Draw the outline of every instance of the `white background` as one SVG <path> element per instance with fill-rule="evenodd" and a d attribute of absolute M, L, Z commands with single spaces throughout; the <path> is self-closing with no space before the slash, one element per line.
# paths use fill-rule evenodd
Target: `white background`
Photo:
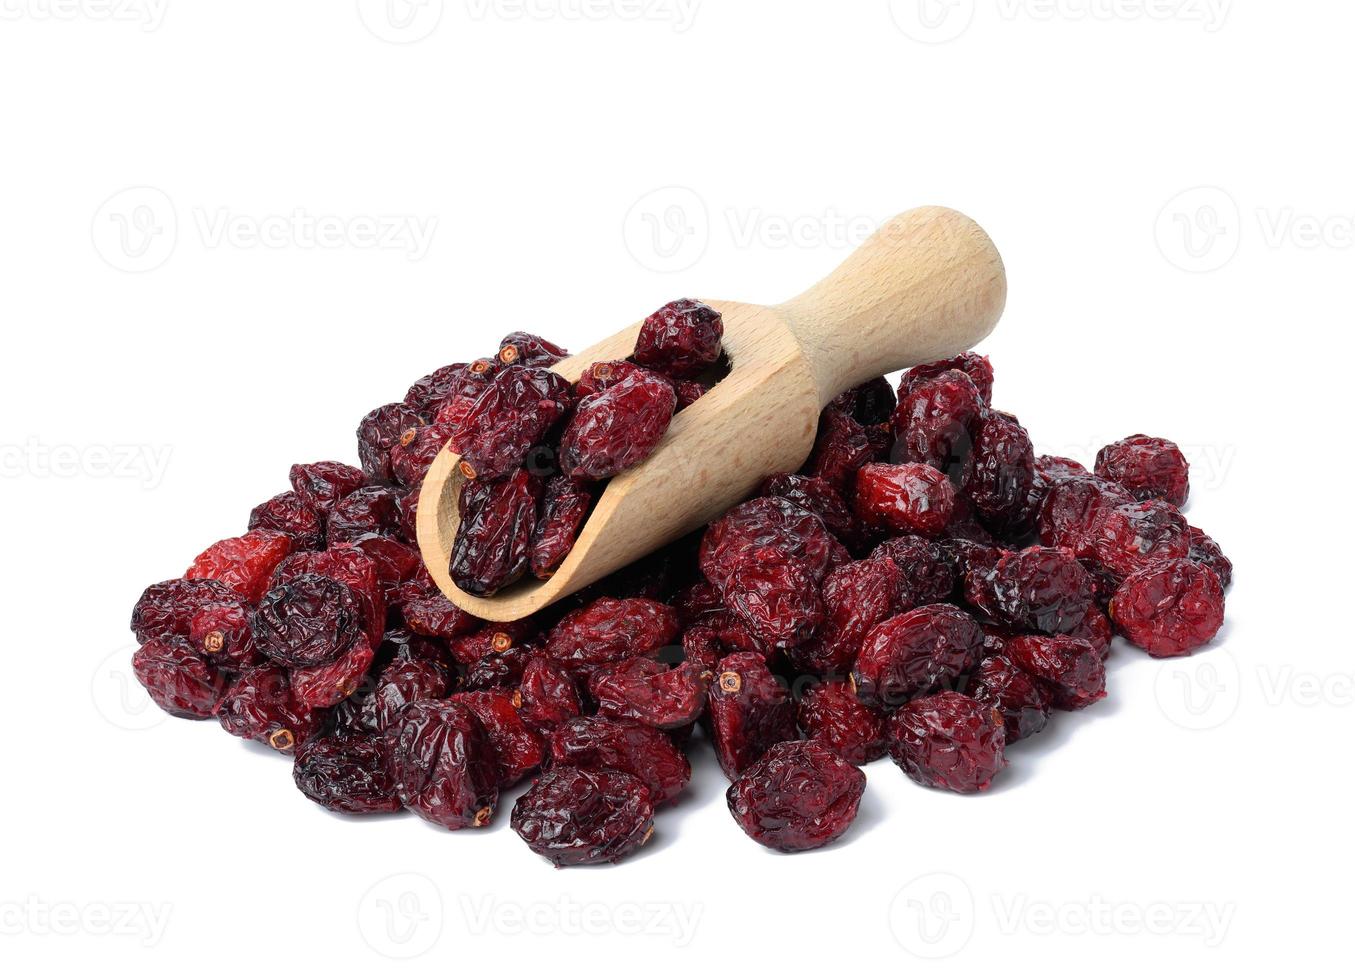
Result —
<path fill-rule="evenodd" d="M 115 976 L 339 975 L 492 976 L 536 966 L 554 976 L 832 975 L 852 964 L 906 976 L 1092 972 L 1105 978 L 1235 971 L 1328 974 L 1349 955 L 1351 663 L 1348 632 L 1350 275 L 1352 262 L 1350 4 L 1175 0 L 864 2 L 589 0 L 429 0 L 414 8 L 377 2 L 0 0 L 0 298 L 5 537 L 4 857 L 0 860 L 0 959 L 8 976 L 96 969 Z M 324 813 L 294 791 L 287 761 L 224 736 L 215 725 L 166 720 L 130 686 L 128 612 L 144 584 L 177 575 L 206 543 L 241 531 L 251 506 L 285 487 L 290 462 L 353 457 L 356 420 L 433 367 L 488 352 L 509 329 L 534 329 L 579 348 L 682 294 L 777 302 L 824 275 L 880 220 L 922 202 L 954 205 L 982 222 L 1004 253 L 1012 285 L 1007 317 L 983 348 L 997 365 L 997 404 L 1020 415 L 1042 449 L 1091 460 L 1100 444 L 1140 430 L 1177 439 L 1195 460 L 1190 518 L 1217 536 L 1239 567 L 1221 641 L 1192 660 L 1159 664 L 1124 646 L 1112 657 L 1110 699 L 1010 751 L 1011 767 L 981 799 L 923 791 L 885 761 L 871 767 L 862 818 L 841 845 L 799 857 L 774 856 L 743 837 L 724 811 L 722 777 L 703 749 L 692 789 L 640 856 L 615 868 L 554 872 L 507 829 L 447 835 L 412 817 L 355 822 Z"/>

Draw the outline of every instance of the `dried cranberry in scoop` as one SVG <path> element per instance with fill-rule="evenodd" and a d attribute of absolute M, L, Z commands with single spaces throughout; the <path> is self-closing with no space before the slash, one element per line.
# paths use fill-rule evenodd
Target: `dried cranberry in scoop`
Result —
<path fill-rule="evenodd" d="M 634 358 L 638 364 L 672 378 L 681 379 L 694 378 L 715 364 L 720 358 L 723 327 L 722 315 L 710 307 L 691 299 L 684 299 L 666 305 L 645 320 L 638 335 Z"/>
<path fill-rule="evenodd" d="M 658 376 L 636 374 L 582 401 L 561 437 L 560 462 L 565 474 L 579 480 L 605 480 L 633 467 L 652 455 L 669 428 L 676 406 L 676 395 L 671 385 Z"/>
<path fill-rule="evenodd" d="M 1116 626 L 1130 641 L 1156 657 L 1170 657 L 1188 654 L 1209 643 L 1222 627 L 1225 608 L 1223 588 L 1214 571 L 1193 561 L 1177 559 L 1152 564 L 1127 578 L 1110 602 L 1110 615 Z"/>
<path fill-rule="evenodd" d="M 557 867 L 616 862 L 641 846 L 652 836 L 654 808 L 645 784 L 633 776 L 617 771 L 560 767 L 543 774 L 515 804 L 511 819 L 512 828 L 534 852 L 551 861 Z"/>
<path fill-rule="evenodd" d="M 734 819 L 750 838 L 767 847 L 786 852 L 811 850 L 829 844 L 843 835 L 854 821 L 867 781 L 864 773 L 818 741 L 786 741 L 771 747 L 756 764 L 745 770 L 727 791 L 727 802 Z"/>
<path fill-rule="evenodd" d="M 522 465 L 530 450 L 544 438 L 549 430 L 569 412 L 574 402 L 570 386 L 560 375 L 546 369 L 513 365 L 498 372 L 484 389 L 457 428 L 450 442 L 451 449 L 460 454 L 462 474 L 473 480 L 492 480 L 507 476 Z"/>
<path fill-rule="evenodd" d="M 505 480 L 471 480 L 462 484 L 459 506 L 460 523 L 453 542 L 450 573 L 456 585 L 472 596 L 489 597 L 523 577 L 529 567 L 531 535 L 536 524 L 541 485 L 539 479 L 521 468 Z"/>
<path fill-rule="evenodd" d="M 547 482 L 540 507 L 538 519 L 530 539 L 530 565 L 533 575 L 544 580 L 550 577 L 569 554 L 591 511 L 594 501 L 593 491 L 584 483 L 561 474 Z"/>
<path fill-rule="evenodd" d="M 384 732 L 385 748 L 399 798 L 406 807 L 427 820 L 450 830 L 488 826 L 497 806 L 499 769 L 493 750 L 474 714 L 466 706 L 444 701 L 418 701 L 406 707 L 397 721 Z"/>
<path fill-rule="evenodd" d="M 891 756 L 909 778 L 925 786 L 960 793 L 974 793 L 988 789 L 993 778 L 1006 766 L 1005 751 L 1006 741 L 1003 717 L 995 708 L 960 693 L 948 691 L 910 701 L 891 717 L 887 727 Z"/>

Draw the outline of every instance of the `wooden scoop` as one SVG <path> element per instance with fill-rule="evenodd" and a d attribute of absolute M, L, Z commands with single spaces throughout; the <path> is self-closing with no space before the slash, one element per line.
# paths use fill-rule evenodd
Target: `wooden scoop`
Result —
<path fill-rule="evenodd" d="M 775 307 L 704 300 L 724 315 L 724 346 L 732 367 L 727 377 L 676 417 L 658 449 L 645 463 L 611 479 L 566 560 L 548 581 L 527 578 L 488 599 L 467 595 L 454 585 L 448 569 L 458 522 L 459 456 L 446 449 L 435 460 L 422 487 L 416 529 L 422 557 L 439 588 L 458 606 L 488 621 L 510 621 L 526 617 L 708 523 L 750 495 L 767 475 L 799 470 L 813 448 L 820 411 L 834 396 L 875 376 L 964 352 L 990 333 L 1003 311 L 1006 295 L 1005 271 L 997 249 L 979 226 L 958 212 L 930 206 L 901 214 L 882 228 L 827 279 L 794 299 Z M 572 383 L 594 362 L 627 358 L 633 354 L 639 323 L 553 367 Z"/>

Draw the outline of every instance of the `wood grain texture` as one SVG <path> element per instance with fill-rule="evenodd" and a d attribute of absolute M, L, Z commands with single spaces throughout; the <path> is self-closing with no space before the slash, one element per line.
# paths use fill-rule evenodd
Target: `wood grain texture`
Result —
<path fill-rule="evenodd" d="M 967 350 L 989 334 L 1000 318 L 1006 299 L 1006 276 L 997 250 L 978 225 L 957 212 L 933 207 L 907 212 L 890 221 L 828 278 L 791 301 L 776 307 L 704 300 L 723 314 L 731 374 L 678 416 L 653 457 L 610 481 L 572 551 L 549 581 L 525 580 L 486 600 L 457 590 L 448 571 L 458 521 L 459 457 L 445 449 L 430 468 L 420 495 L 417 530 L 422 557 L 439 588 L 461 608 L 490 621 L 510 621 L 530 615 L 715 519 L 752 492 L 765 476 L 798 469 L 812 450 L 820 409 L 840 392 L 876 376 Z M 595 361 L 622 359 L 633 353 L 639 323 L 554 367 L 572 383 Z"/>

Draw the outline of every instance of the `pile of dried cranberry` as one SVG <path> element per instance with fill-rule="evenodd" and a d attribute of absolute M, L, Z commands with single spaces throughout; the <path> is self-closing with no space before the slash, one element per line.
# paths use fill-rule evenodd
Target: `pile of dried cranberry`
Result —
<path fill-rule="evenodd" d="M 514 806 L 510 823 L 530 848 L 559 865 L 617 861 L 651 836 L 655 812 L 679 797 L 691 774 L 686 752 L 699 723 L 731 783 L 727 803 L 737 823 L 753 840 L 787 852 L 819 847 L 840 837 L 853 822 L 866 782 L 860 767 L 887 754 L 918 784 L 964 793 L 984 790 L 1005 765 L 1005 745 L 1042 730 L 1054 710 L 1080 710 L 1105 696 L 1105 660 L 1115 630 L 1156 657 L 1184 655 L 1208 643 L 1221 627 L 1231 566 L 1216 544 L 1180 514 L 1188 492 L 1188 463 L 1172 442 L 1138 435 L 1103 448 L 1091 473 L 1071 460 L 1038 456 L 1017 418 L 991 408 L 992 368 L 974 353 L 907 371 L 897 392 L 881 377 L 839 397 L 823 412 L 816 447 L 801 473 L 769 475 L 759 494 L 713 524 L 530 620 L 487 624 L 458 609 L 437 591 L 413 548 L 419 482 L 435 454 L 450 440 L 470 469 L 463 527 L 483 528 L 461 570 L 485 595 L 528 570 L 547 576 L 567 551 L 601 480 L 635 463 L 656 444 L 676 407 L 700 395 L 690 380 L 719 356 L 718 314 L 686 301 L 660 310 L 633 360 L 594 366 L 573 389 L 548 370 L 565 352 L 532 335 L 509 336 L 496 360 L 446 367 L 415 383 L 403 402 L 376 408 L 358 427 L 360 470 L 334 461 L 292 467 L 291 489 L 254 508 L 246 535 L 212 544 L 181 577 L 147 588 L 133 612 L 135 674 L 161 708 L 185 718 L 216 718 L 228 732 L 295 755 L 294 782 L 312 801 L 345 814 L 410 810 L 448 830 L 489 825 L 504 791 L 536 775 Z M 617 441 L 617 427 L 644 435 Z"/>

